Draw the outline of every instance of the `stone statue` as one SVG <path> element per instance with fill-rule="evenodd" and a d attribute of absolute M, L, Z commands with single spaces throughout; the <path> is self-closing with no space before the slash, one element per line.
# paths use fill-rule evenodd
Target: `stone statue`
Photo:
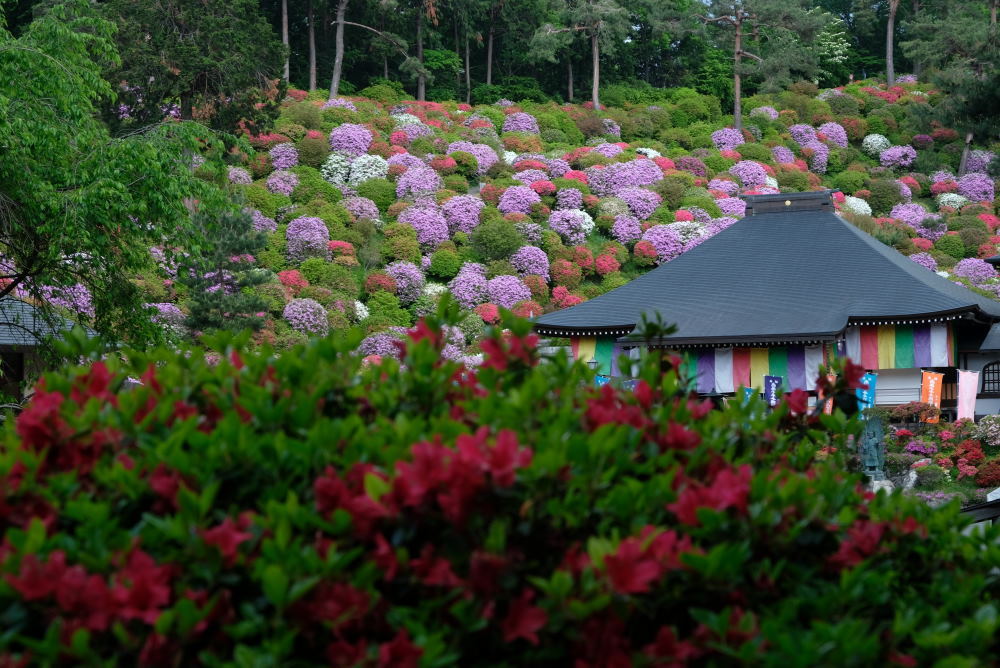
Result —
<path fill-rule="evenodd" d="M 864 473 L 873 481 L 880 481 L 886 479 L 884 468 L 885 461 L 884 430 L 881 417 L 869 416 L 865 423 L 860 446 L 860 455 Z"/>

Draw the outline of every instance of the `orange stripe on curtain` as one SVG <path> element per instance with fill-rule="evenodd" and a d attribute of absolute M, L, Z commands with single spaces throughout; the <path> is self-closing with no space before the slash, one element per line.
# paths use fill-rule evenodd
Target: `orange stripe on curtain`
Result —
<path fill-rule="evenodd" d="M 573 360 L 578 359 L 580 341 L 580 337 L 573 337 L 570 339 L 572 356 Z"/>
<path fill-rule="evenodd" d="M 860 328 L 861 358 L 861 365 L 867 369 L 878 369 L 878 328 L 875 326 L 865 326 Z"/>

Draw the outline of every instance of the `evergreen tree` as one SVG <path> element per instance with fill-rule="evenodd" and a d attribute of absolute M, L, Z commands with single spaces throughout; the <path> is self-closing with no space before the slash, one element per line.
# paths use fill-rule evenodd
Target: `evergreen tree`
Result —
<path fill-rule="evenodd" d="M 258 330 L 263 324 L 263 314 L 267 306 L 262 298 L 252 293 L 249 289 L 268 280 L 268 272 L 255 268 L 254 255 L 266 246 L 266 235 L 253 230 L 250 216 L 243 212 L 225 212 L 216 216 L 198 211 L 193 216 L 194 223 L 210 241 L 210 245 L 200 253 L 188 256 L 177 276 L 190 290 L 189 315 L 185 324 L 192 330 L 203 332 L 222 329 L 236 331 L 247 329 Z"/>
<path fill-rule="evenodd" d="M 199 118 L 214 128 L 232 131 L 242 120 L 265 124 L 277 114 L 277 105 L 283 96 L 281 81 L 285 48 L 259 10 L 257 0 L 161 0 L 157 2 L 137 2 L 133 0 L 111 0 L 102 6 L 105 16 L 117 25 L 117 38 L 122 65 L 109 70 L 109 80 L 120 83 L 119 102 L 108 114 L 110 120 L 121 119 L 140 125 L 159 122 L 175 104 L 181 119 Z"/>
<path fill-rule="evenodd" d="M 788 82 L 793 72 L 806 78 L 818 72 L 818 54 L 811 44 L 832 18 L 829 14 L 812 8 L 807 0 L 712 0 L 707 2 L 706 13 L 700 17 L 704 24 L 713 29 L 720 40 L 730 45 L 733 58 L 734 125 L 739 130 L 742 126 L 742 77 L 749 74 L 761 76 L 767 86 L 778 86 Z"/>

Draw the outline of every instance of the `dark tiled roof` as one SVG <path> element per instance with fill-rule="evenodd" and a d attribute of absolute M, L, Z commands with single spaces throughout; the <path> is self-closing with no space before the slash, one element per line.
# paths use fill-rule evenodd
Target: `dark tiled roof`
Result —
<path fill-rule="evenodd" d="M 748 197 L 754 213 L 675 259 L 606 294 L 570 308 L 543 315 L 535 320 L 536 330 L 545 335 L 566 336 L 600 333 L 626 335 L 641 321 L 642 314 L 661 313 L 664 322 L 676 324 L 678 330 L 666 340 L 675 343 L 719 343 L 830 340 L 850 323 L 919 320 L 976 314 L 989 320 L 1000 320 L 1000 303 L 974 293 L 922 267 L 837 216 L 828 205 L 830 193 L 823 192 Z"/>
<path fill-rule="evenodd" d="M 0 298 L 0 346 L 38 346 L 45 339 L 67 329 L 72 329 L 74 323 L 58 315 L 47 313 L 24 301 L 10 297 Z"/>

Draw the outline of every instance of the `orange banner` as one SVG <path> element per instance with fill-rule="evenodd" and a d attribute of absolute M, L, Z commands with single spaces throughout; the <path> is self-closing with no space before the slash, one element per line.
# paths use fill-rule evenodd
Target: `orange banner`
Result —
<path fill-rule="evenodd" d="M 921 395 L 921 402 L 940 408 L 941 404 L 943 378 L 943 374 L 939 373 L 925 371 L 922 372 Z M 935 423 L 939 422 L 939 416 L 923 416 L 922 421 L 928 423 Z"/>
<path fill-rule="evenodd" d="M 817 402 L 822 403 L 822 412 L 828 415 L 832 415 L 833 411 L 833 399 L 831 398 L 824 400 L 824 393 L 820 390 L 817 394 Z M 836 374 L 827 374 L 826 377 L 830 384 L 834 384 L 836 382 L 837 378 Z"/>

